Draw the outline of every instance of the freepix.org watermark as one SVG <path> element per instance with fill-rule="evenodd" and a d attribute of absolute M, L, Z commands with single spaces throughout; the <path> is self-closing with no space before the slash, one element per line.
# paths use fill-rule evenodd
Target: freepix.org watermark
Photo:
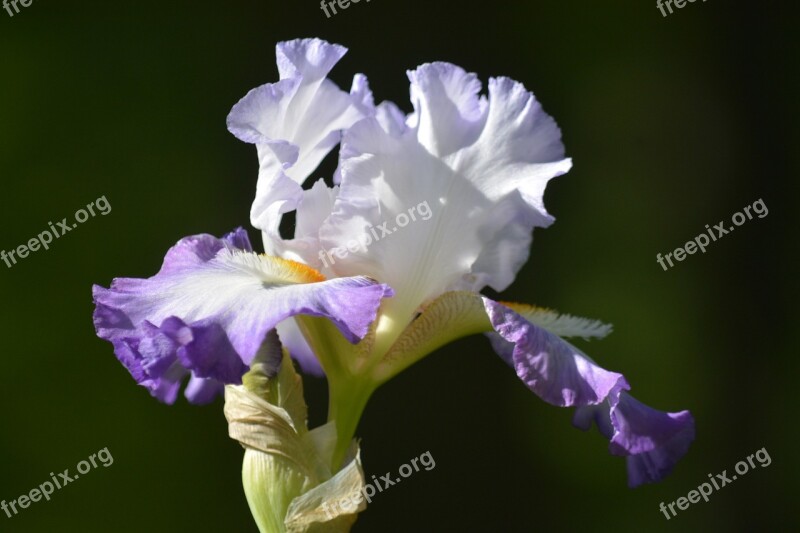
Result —
<path fill-rule="evenodd" d="M 7 517 L 11 518 L 19 513 L 18 506 L 20 510 L 27 509 L 32 503 L 36 503 L 44 499 L 49 502 L 56 489 L 61 489 L 75 481 L 82 475 L 86 474 L 102 465 L 107 468 L 113 464 L 114 460 L 107 447 L 101 450 L 78 463 L 77 468 L 78 473 L 70 475 L 70 469 L 65 470 L 57 476 L 51 471 L 50 475 L 52 482 L 48 480 L 28 492 L 9 502 L 4 501 L 0 502 L 0 507 L 5 513 Z"/>
<path fill-rule="evenodd" d="M 331 18 L 331 11 L 333 15 L 337 15 L 337 5 L 342 11 L 350 7 L 351 3 L 355 4 L 360 2 L 360 0 L 321 0 L 320 5 L 321 10 L 324 12 L 327 18 Z M 366 0 L 367 4 L 371 0 Z"/>
<path fill-rule="evenodd" d="M 20 9 L 18 4 L 22 6 L 27 8 L 32 4 L 33 0 L 3 0 L 2 6 L 10 17 L 20 13 Z M 12 6 L 14 10 L 12 13 Z"/>
<path fill-rule="evenodd" d="M 417 215 L 424 221 L 429 220 L 432 216 L 432 211 L 427 201 L 425 201 L 408 209 L 408 215 L 404 212 L 399 213 L 395 218 L 395 226 L 388 228 L 389 222 L 385 221 L 378 226 L 370 226 L 359 239 L 352 239 L 347 242 L 345 246 L 337 247 L 330 250 L 321 250 L 318 257 L 326 268 L 335 264 L 336 260 L 333 256 L 343 259 L 350 253 L 361 251 L 365 252 L 367 247 L 374 242 L 376 242 L 406 226 L 410 223 L 418 220 Z"/>
<path fill-rule="evenodd" d="M 665 272 L 668 268 L 664 262 L 669 263 L 669 267 L 674 267 L 673 258 L 678 261 L 683 261 L 687 255 L 691 255 L 695 253 L 699 250 L 704 254 L 706 250 L 706 246 L 724 236 L 734 231 L 735 227 L 743 225 L 746 221 L 754 219 L 751 210 L 760 218 L 766 217 L 769 211 L 763 200 L 759 199 L 751 205 L 746 206 L 742 211 L 735 213 L 732 217 L 733 226 L 724 227 L 726 222 L 722 221 L 712 227 L 706 224 L 707 233 L 702 233 L 681 247 L 676 248 L 673 252 L 667 253 L 663 258 L 661 253 L 657 253 L 657 261 Z"/>
<path fill-rule="evenodd" d="M 344 513 L 355 512 L 365 499 L 369 504 L 375 495 L 392 486 L 401 482 L 403 478 L 408 478 L 414 473 L 420 471 L 420 465 L 427 471 L 434 469 L 436 464 L 430 451 L 426 451 L 425 453 L 403 465 L 398 469 L 399 477 L 393 477 L 391 472 L 389 472 L 379 478 L 374 475 L 372 477 L 372 482 L 365 485 L 360 492 L 351 498 L 343 498 L 338 500 L 332 504 L 326 503 L 322 507 L 330 520 L 337 514 L 337 508 L 341 509 Z"/>
<path fill-rule="evenodd" d="M 667 17 L 667 13 L 664 8 L 666 7 L 670 14 L 674 13 L 673 12 L 672 7 L 673 3 L 676 8 L 683 8 L 687 3 L 693 3 L 697 0 L 657 0 L 656 4 L 663 17 Z M 701 1 L 706 2 L 706 0 Z"/>
<path fill-rule="evenodd" d="M 727 470 L 723 470 L 721 474 L 712 475 L 708 474 L 710 482 L 705 482 L 701 484 L 694 490 L 689 491 L 687 495 L 667 504 L 661 502 L 659 508 L 668 521 L 677 515 L 675 508 L 677 506 L 678 510 L 686 510 L 691 504 L 699 502 L 701 498 L 708 503 L 709 497 L 715 490 L 719 490 L 723 487 L 733 482 L 741 475 L 745 474 L 756 467 L 756 463 L 754 457 L 762 468 L 768 467 L 771 463 L 771 459 L 765 447 L 761 449 L 750 455 L 744 460 L 737 462 L 734 468 L 736 473 L 729 476 Z"/>
<path fill-rule="evenodd" d="M 48 222 L 49 229 L 44 231 L 24 244 L 8 252 L 4 250 L 0 250 L 0 258 L 6 265 L 9 268 L 17 264 L 17 259 L 24 259 L 30 254 L 28 253 L 37 251 L 41 248 L 48 250 L 54 238 L 57 239 L 76 228 L 90 218 L 96 216 L 95 208 L 97 208 L 99 214 L 104 216 L 110 213 L 112 208 L 105 195 L 86 205 L 86 209 L 80 208 L 74 215 L 75 222 L 70 224 L 67 218 L 64 218 L 54 226 L 52 222 Z"/>

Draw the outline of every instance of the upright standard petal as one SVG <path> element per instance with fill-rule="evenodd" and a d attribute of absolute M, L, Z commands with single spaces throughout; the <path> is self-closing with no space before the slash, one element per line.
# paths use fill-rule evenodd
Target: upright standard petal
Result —
<path fill-rule="evenodd" d="M 195 378 L 225 383 L 238 383 L 270 330 L 287 318 L 300 314 L 329 318 L 349 341 L 355 342 L 366 334 L 383 297 L 392 295 L 389 288 L 365 277 L 341 278 L 327 281 L 316 271 L 298 263 L 252 253 L 245 232 L 239 230 L 221 239 L 203 234 L 183 239 L 167 253 L 164 264 L 156 276 L 146 279 L 121 278 L 114 280 L 110 289 L 94 286 L 95 313 L 94 322 L 99 336 L 113 343 L 118 357 L 138 382 L 146 386 L 164 402 L 174 401 L 179 382 L 189 370 Z M 220 387 L 214 382 L 197 382 L 190 390 L 205 400 L 210 390 L 219 391 Z"/>
<path fill-rule="evenodd" d="M 374 114 L 374 106 L 366 79 L 363 75 L 355 75 L 351 93 L 344 92 L 325 77 L 346 52 L 346 48 L 317 39 L 300 39 L 277 44 L 276 51 L 280 81 L 264 85 L 252 90 L 233 107 L 228 117 L 228 128 L 238 139 L 256 144 L 260 165 L 256 196 L 251 211 L 251 222 L 264 232 L 266 253 L 283 256 L 285 244 L 279 234 L 278 229 L 282 215 L 298 207 L 302 198 L 302 184 L 341 138 L 341 132 L 363 117 Z"/>
<path fill-rule="evenodd" d="M 475 76 L 452 64 L 438 63 L 422 66 L 409 74 L 415 111 L 403 125 L 393 106 L 384 106 L 377 116 L 360 121 L 345 132 L 341 153 L 341 186 L 331 214 L 320 230 L 323 249 L 342 248 L 386 223 L 387 232 L 366 247 L 347 254 L 332 267 L 337 275 L 365 274 L 392 285 L 399 296 L 387 304 L 384 314 L 399 328 L 410 323 L 420 306 L 446 291 L 459 288 L 477 291 L 487 285 L 501 291 L 509 285 L 527 258 L 533 227 L 548 225 L 553 219 L 545 210 L 542 198 L 547 180 L 566 172 L 572 163 L 564 158 L 559 129 L 531 94 L 520 84 L 504 78 L 490 80 L 487 98 L 479 96 L 480 84 Z M 428 205 L 434 216 L 427 220 L 412 212 L 421 205 Z"/>

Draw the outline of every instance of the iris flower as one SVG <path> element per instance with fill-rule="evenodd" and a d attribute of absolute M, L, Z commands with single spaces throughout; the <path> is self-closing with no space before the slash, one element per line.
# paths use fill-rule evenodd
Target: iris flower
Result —
<path fill-rule="evenodd" d="M 337 473 L 352 455 L 352 438 L 369 397 L 377 387 L 443 345 L 467 335 L 486 334 L 494 350 L 533 393 L 552 405 L 575 408 L 574 425 L 587 430 L 593 422 L 608 440 L 610 453 L 626 457 L 630 486 L 661 480 L 687 451 L 694 436 L 694 423 L 689 411 L 662 412 L 642 404 L 629 394 L 630 386 L 624 375 L 602 367 L 564 338 L 601 338 L 612 330 L 608 325 L 527 305 L 494 301 L 480 294 L 483 289 L 506 290 L 528 258 L 534 228 L 548 227 L 555 219 L 544 208 L 543 196 L 548 181 L 570 170 L 558 126 L 523 84 L 504 77 L 490 79 L 485 96 L 477 76 L 446 62 L 427 63 L 408 73 L 413 111 L 407 116 L 391 101 L 376 105 L 364 75 L 356 75 L 348 93 L 326 78 L 347 49 L 315 38 L 277 44 L 278 81 L 254 88 L 232 108 L 227 127 L 238 139 L 256 145 L 259 167 L 256 195 L 250 211 L 251 223 L 262 232 L 265 255 L 254 253 L 244 230 L 238 229 L 220 239 L 205 234 L 184 238 L 168 251 L 160 272 L 148 279 L 116 279 L 109 289 L 94 287 L 97 335 L 112 342 L 116 356 L 138 382 L 167 404 L 174 402 L 185 377 L 190 376 L 184 395 L 194 403 L 208 403 L 227 385 L 238 385 L 273 331 L 306 373 L 325 375 L 330 385 L 329 421 L 337 433 L 329 471 Z M 338 167 L 329 187 L 322 178 L 308 182 L 322 160 L 339 145 Z M 292 239 L 281 236 L 282 216 L 294 210 L 297 219 Z M 429 218 L 414 218 L 412 206 L 428 206 Z"/>

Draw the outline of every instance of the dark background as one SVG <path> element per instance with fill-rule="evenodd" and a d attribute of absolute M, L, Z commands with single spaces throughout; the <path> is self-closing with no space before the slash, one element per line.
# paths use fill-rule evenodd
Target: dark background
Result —
<path fill-rule="evenodd" d="M 651 1 L 602 2 L 532 1 L 499 8 L 490 3 L 365 0 L 327 20 L 313 0 L 214 2 L 35 2 L 12 19 L 0 10 L 0 229 L 0 249 L 11 250 L 104 194 L 113 208 L 9 269 L 0 264 L 0 499 L 12 500 L 106 446 L 116 461 L 107 469 L 99 468 L 11 519 L 0 513 L 0 531 L 42 532 L 255 531 L 240 484 L 241 447 L 227 437 L 221 406 L 160 405 L 135 383 L 92 329 L 90 286 L 116 277 L 154 275 L 167 248 L 186 234 L 223 232 L 248 225 L 257 169 L 255 150 L 225 131 L 226 112 L 252 87 L 277 79 L 273 50 L 276 41 L 315 35 L 351 48 L 331 77 L 346 88 L 355 72 L 367 73 L 377 99 L 391 99 L 410 112 L 405 71 L 425 61 L 450 60 L 487 78 L 503 74 L 526 83 L 560 124 L 575 169 L 550 184 L 545 201 L 557 224 L 536 233 L 531 259 L 503 299 L 529 302 L 615 323 L 615 333 L 605 340 L 578 344 L 605 367 L 625 372 L 638 399 L 663 410 L 691 409 L 697 420 L 697 440 L 671 477 L 657 485 L 628 490 L 623 459 L 610 456 L 603 438 L 571 428 L 570 412 L 546 405 L 527 390 L 481 338 L 465 339 L 433 355 L 379 390 L 368 407 L 359 430 L 367 476 L 383 474 L 430 450 L 437 468 L 419 473 L 375 498 L 353 531 L 782 531 L 797 527 L 797 254 L 797 11 L 767 3 L 694 2 L 664 19 Z M 774 462 L 767 468 L 757 468 L 668 522 L 657 508 L 661 501 L 673 501 L 764 446 Z M 770 210 L 665 273 L 654 260 L 760 198 Z M 325 383 L 306 380 L 313 421 L 325 418 Z"/>

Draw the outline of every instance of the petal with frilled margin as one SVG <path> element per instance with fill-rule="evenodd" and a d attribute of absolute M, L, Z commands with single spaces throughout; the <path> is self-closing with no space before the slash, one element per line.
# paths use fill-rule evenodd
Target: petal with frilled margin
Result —
<path fill-rule="evenodd" d="M 340 156 L 341 184 L 331 215 L 319 230 L 324 249 L 345 248 L 348 242 L 370 240 L 369 244 L 336 260 L 333 270 L 337 275 L 365 274 L 393 286 L 398 296 L 387 304 L 383 313 L 397 331 L 406 326 L 421 307 L 446 291 L 460 288 L 478 291 L 487 284 L 497 290 L 506 289 L 528 257 L 532 228 L 548 226 L 553 220 L 544 207 L 543 196 L 547 180 L 566 172 L 572 164 L 565 157 L 559 129 L 533 96 L 521 84 L 505 78 L 490 79 L 487 97 L 478 96 L 482 87 L 476 77 L 449 63 L 425 64 L 409 74 L 414 112 L 403 125 L 394 107 L 385 105 L 377 115 L 360 121 L 345 132 Z"/>
<path fill-rule="evenodd" d="M 252 90 L 233 107 L 227 119 L 229 131 L 242 141 L 256 144 L 260 165 L 256 196 L 251 211 L 251 222 L 264 232 L 266 253 L 283 256 L 284 247 L 289 245 L 281 239 L 278 229 L 282 215 L 298 207 L 302 198 L 302 184 L 340 140 L 342 131 L 364 117 L 374 114 L 375 109 L 366 78 L 360 74 L 355 76 L 350 94 L 341 90 L 327 78 L 329 72 L 346 52 L 347 48 L 317 39 L 300 39 L 278 43 L 276 52 L 280 81 L 263 85 Z"/>
<path fill-rule="evenodd" d="M 560 406 L 577 406 L 598 404 L 611 394 L 630 387 L 622 374 L 608 371 L 600 367 L 578 349 L 551 332 L 535 325 L 505 305 L 484 298 L 485 307 L 497 335 L 505 341 L 513 344 L 513 349 L 498 353 L 515 368 L 517 374 L 524 383 L 541 398 L 549 403 Z"/>
<path fill-rule="evenodd" d="M 561 339 L 558 335 L 591 338 L 601 337 L 610 332 L 611 327 L 601 322 L 568 315 L 560 315 L 552 311 L 522 304 L 498 303 L 468 291 L 452 291 L 440 296 L 424 309 L 388 351 L 375 369 L 375 379 L 382 383 L 438 348 L 461 337 L 482 332 L 486 333 L 499 356 L 517 371 L 518 375 L 527 386 L 546 401 L 555 405 L 577 407 L 573 423 L 581 429 L 589 429 L 593 420 L 603 435 L 610 440 L 610 453 L 627 457 L 629 486 L 661 480 L 686 453 L 694 435 L 694 420 L 688 411 L 672 413 L 658 411 L 639 402 L 627 394 L 628 384 L 622 375 L 604 370 L 578 349 Z"/>
<path fill-rule="evenodd" d="M 341 278 L 326 281 L 318 272 L 298 263 L 252 253 L 243 231 L 239 230 L 221 239 L 206 235 L 192 236 L 182 240 L 167 253 L 164 264 L 158 274 L 148 279 L 119 278 L 114 280 L 110 289 L 94 286 L 95 313 L 94 322 L 99 336 L 113 343 L 118 357 L 138 381 L 154 391 L 163 391 L 157 396 L 164 401 L 174 401 L 175 383 L 183 377 L 181 369 L 189 370 L 196 378 L 217 380 L 224 383 L 237 383 L 263 342 L 267 333 L 283 320 L 299 314 L 328 318 L 350 342 L 355 342 L 366 334 L 383 297 L 391 295 L 391 289 L 365 277 Z M 213 383 L 196 383 L 198 395 L 204 397 Z"/>
<path fill-rule="evenodd" d="M 589 430 L 592 421 L 596 422 L 599 430 L 610 441 L 609 449 L 612 454 L 626 457 L 629 486 L 633 487 L 659 481 L 668 475 L 677 463 L 686 453 L 695 436 L 695 426 L 693 417 L 689 411 L 671 412 L 663 412 L 645 405 L 623 391 L 616 397 L 609 397 L 603 405 L 577 408 L 573 422 L 580 429 Z"/>

